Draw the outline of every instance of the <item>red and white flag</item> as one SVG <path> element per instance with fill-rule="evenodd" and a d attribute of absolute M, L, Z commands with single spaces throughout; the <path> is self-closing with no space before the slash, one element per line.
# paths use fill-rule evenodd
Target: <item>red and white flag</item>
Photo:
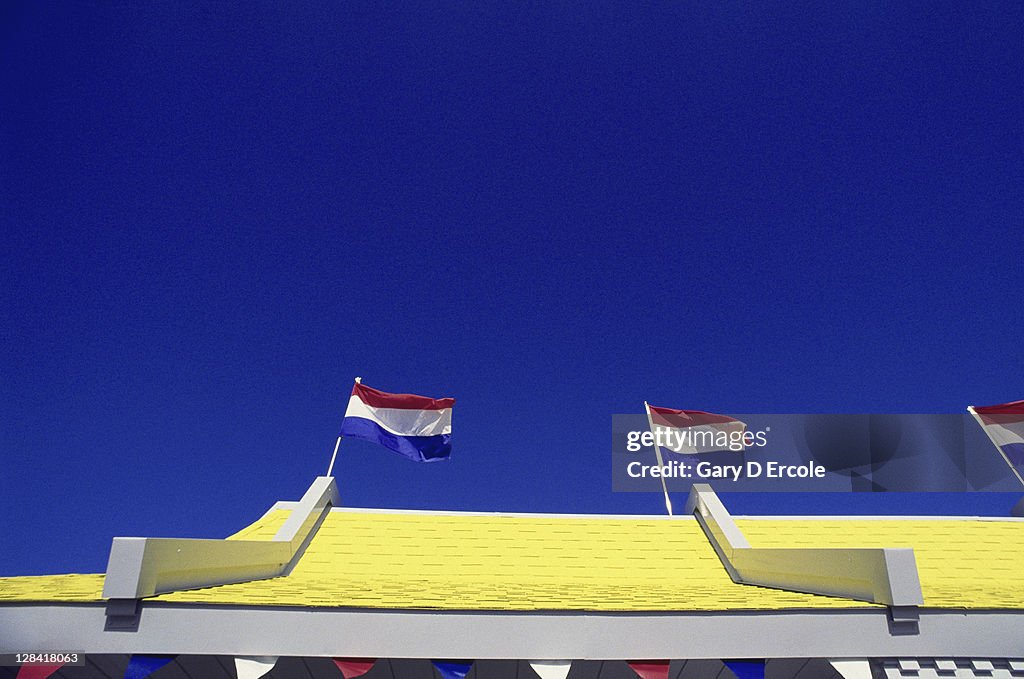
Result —
<path fill-rule="evenodd" d="M 652 431 L 657 447 L 678 453 L 690 455 L 721 451 L 742 451 L 745 447 L 744 443 L 746 427 L 745 423 L 730 417 L 696 410 L 681 410 L 648 405 L 647 406 Z"/>

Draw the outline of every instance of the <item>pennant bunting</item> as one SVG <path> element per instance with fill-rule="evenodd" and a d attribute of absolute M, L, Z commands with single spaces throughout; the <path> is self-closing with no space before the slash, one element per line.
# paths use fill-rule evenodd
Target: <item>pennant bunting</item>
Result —
<path fill-rule="evenodd" d="M 352 679 L 364 675 L 374 666 L 376 659 L 364 658 L 331 658 L 345 679 Z"/>
<path fill-rule="evenodd" d="M 765 660 L 724 660 L 723 662 L 734 675 L 739 679 L 765 679 Z"/>
<path fill-rule="evenodd" d="M 235 663 L 237 679 L 258 679 L 266 674 L 273 669 L 277 662 L 278 656 L 244 656 L 235 658 Z"/>
<path fill-rule="evenodd" d="M 441 661 L 435 660 L 431 662 L 444 679 L 465 679 L 471 668 L 473 662 L 459 661 Z"/>
<path fill-rule="evenodd" d="M 17 675 L 17 679 L 46 679 L 62 667 L 64 663 L 51 665 L 22 665 Z"/>
<path fill-rule="evenodd" d="M 130 659 L 124 675 L 124 679 L 143 679 L 162 667 L 173 661 L 174 656 L 136 655 L 132 655 Z"/>
<path fill-rule="evenodd" d="M 830 659 L 829 662 L 838 673 L 845 679 L 871 679 L 872 675 L 868 659 Z"/>
<path fill-rule="evenodd" d="M 669 672 L 669 660 L 642 660 L 640 661 L 626 661 L 630 668 L 642 679 L 667 679 Z"/>
<path fill-rule="evenodd" d="M 566 679 L 571 667 L 571 661 L 565 660 L 557 661 L 530 661 L 530 666 L 541 679 Z"/>

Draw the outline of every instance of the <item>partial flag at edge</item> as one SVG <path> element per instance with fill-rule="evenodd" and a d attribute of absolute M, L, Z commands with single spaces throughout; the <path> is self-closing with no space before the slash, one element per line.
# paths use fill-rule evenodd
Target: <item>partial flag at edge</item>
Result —
<path fill-rule="evenodd" d="M 997 405 L 972 407 L 970 409 L 994 444 L 999 448 L 1010 462 L 1015 465 L 1024 465 L 1024 400 Z"/>

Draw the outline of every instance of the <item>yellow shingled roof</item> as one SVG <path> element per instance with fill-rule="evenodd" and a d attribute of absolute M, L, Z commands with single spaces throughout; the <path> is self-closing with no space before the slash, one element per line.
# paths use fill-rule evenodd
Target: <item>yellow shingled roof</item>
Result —
<path fill-rule="evenodd" d="M 60 602 L 93 602 L 102 600 L 104 574 L 63 574 L 55 575 L 6 577 L 0 578 L 0 602 L 30 602 L 37 601 Z"/>
<path fill-rule="evenodd" d="M 332 510 L 292 573 L 286 577 L 159 595 L 161 601 L 270 605 L 475 610 L 586 610 L 609 611 L 764 609 L 869 606 L 847 600 L 733 584 L 696 521 L 686 517 L 675 520 L 627 518 L 352 512 Z M 272 535 L 288 514 L 282 510 L 264 517 L 268 525 L 247 536 Z"/>
<path fill-rule="evenodd" d="M 1024 581 L 1020 576 L 1024 571 L 1024 522 L 1012 521 L 938 519 L 877 519 L 853 520 L 824 518 L 815 520 L 793 519 L 772 520 L 760 519 L 741 519 L 736 522 L 753 547 L 913 547 L 926 607 L 937 608 L 1006 609 L 1024 609 Z"/>
<path fill-rule="evenodd" d="M 671 520 L 640 517 L 599 517 L 400 513 L 333 510 L 326 519 L 290 576 L 160 595 L 150 600 L 202 604 L 468 610 L 708 611 L 864 608 L 873 604 L 732 583 L 696 521 L 688 516 Z M 1016 575 L 1024 569 L 1024 522 L 924 519 L 737 519 L 737 523 L 754 547 L 780 546 L 915 547 L 926 608 L 1024 608 L 1024 586 Z M 0 601 L 94 601 L 100 598 L 102 575 L 0 578 Z M 289 515 L 288 509 L 270 512 L 231 538 L 270 539 Z"/>

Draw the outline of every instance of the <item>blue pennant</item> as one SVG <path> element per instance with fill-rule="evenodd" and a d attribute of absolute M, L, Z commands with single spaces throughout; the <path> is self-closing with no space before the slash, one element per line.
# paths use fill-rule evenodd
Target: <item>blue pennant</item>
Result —
<path fill-rule="evenodd" d="M 124 679 L 143 679 L 174 660 L 174 656 L 132 655 L 130 659 L 124 675 Z"/>
<path fill-rule="evenodd" d="M 733 672 L 737 679 L 765 679 L 765 660 L 726 660 L 722 662 Z"/>
<path fill-rule="evenodd" d="M 465 679 L 471 668 L 473 662 L 459 661 L 439 661 L 435 660 L 431 662 L 444 679 Z"/>

